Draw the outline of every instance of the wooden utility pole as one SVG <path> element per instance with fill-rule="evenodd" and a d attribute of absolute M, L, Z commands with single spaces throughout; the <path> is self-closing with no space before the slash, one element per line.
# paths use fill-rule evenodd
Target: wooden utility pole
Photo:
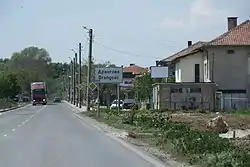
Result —
<path fill-rule="evenodd" d="M 76 91 L 75 89 L 76 102 L 75 105 L 78 106 L 79 98 L 78 91 L 79 87 L 78 89 L 79 86 L 78 81 L 78 73 L 79 75 L 78 71 L 78 67 L 77 69 L 78 65 L 78 57 L 76 51 L 75 54 L 75 87 Z"/>
<path fill-rule="evenodd" d="M 71 99 L 71 104 L 73 104 L 74 98 L 73 99 L 74 93 L 73 95 L 74 81 L 74 76 L 73 78 L 74 74 L 74 64 L 72 60 L 71 61 L 71 78 L 70 76 L 71 82 L 71 86 L 70 90 L 71 88 L 70 94 L 71 92 L 71 97 L 70 101 Z"/>
<path fill-rule="evenodd" d="M 82 102 L 82 83 L 81 68 L 81 46 L 82 48 L 81 43 L 79 43 L 79 85 L 81 85 L 81 87 L 79 87 L 78 97 L 79 99 L 79 108 L 81 108 Z"/>
<path fill-rule="evenodd" d="M 92 48 L 93 34 L 93 30 L 91 29 L 89 29 L 89 49 L 88 64 L 88 68 L 87 83 L 87 89 L 86 93 L 87 103 L 87 111 L 90 111 L 90 88 L 89 88 L 91 81 L 92 64 Z"/>

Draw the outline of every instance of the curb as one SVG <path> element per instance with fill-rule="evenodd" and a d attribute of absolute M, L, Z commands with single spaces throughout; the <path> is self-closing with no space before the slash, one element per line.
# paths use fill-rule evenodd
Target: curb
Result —
<path fill-rule="evenodd" d="M 83 108 L 86 106 L 82 106 L 82 108 L 80 108 L 76 106 L 73 104 L 72 104 L 69 102 L 65 100 L 61 101 L 64 103 L 65 103 L 71 107 L 75 110 L 77 110 L 79 112 L 85 112 L 87 111 Z"/>
<path fill-rule="evenodd" d="M 0 110 L 0 113 L 3 113 L 8 111 L 18 109 L 26 106 L 30 103 L 25 104 L 23 105 L 10 108 Z"/>

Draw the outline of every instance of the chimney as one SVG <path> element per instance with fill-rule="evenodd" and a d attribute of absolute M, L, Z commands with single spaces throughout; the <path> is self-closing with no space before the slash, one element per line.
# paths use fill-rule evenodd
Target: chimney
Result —
<path fill-rule="evenodd" d="M 228 19 L 228 31 L 231 30 L 231 29 L 236 27 L 237 25 L 237 17 L 228 17 L 227 21 Z"/>
<path fill-rule="evenodd" d="M 130 66 L 134 66 L 136 64 L 130 64 Z"/>
<path fill-rule="evenodd" d="M 189 48 L 192 44 L 192 41 L 188 41 L 188 46 Z"/>

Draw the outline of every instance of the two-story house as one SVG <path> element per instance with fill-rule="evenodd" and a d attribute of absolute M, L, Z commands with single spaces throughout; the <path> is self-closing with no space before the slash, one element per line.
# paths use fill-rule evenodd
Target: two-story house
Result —
<path fill-rule="evenodd" d="M 198 42 L 194 44 L 190 41 L 188 43 L 188 47 L 181 51 L 173 55 L 162 60 L 168 62 L 175 64 L 175 78 L 176 82 L 215 82 L 218 86 L 218 91 L 219 91 L 225 94 L 241 94 L 245 97 L 250 98 L 250 30 L 250 22 L 248 19 L 239 25 L 237 25 L 237 17 L 228 17 L 227 19 L 228 29 L 225 33 L 216 38 L 211 41 L 207 42 Z"/>

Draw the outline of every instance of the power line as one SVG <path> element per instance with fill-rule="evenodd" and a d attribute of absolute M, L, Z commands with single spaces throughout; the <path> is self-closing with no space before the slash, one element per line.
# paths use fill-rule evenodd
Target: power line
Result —
<path fill-rule="evenodd" d="M 99 45 L 103 47 L 104 48 L 109 49 L 107 50 L 112 50 L 112 51 L 128 55 L 132 56 L 141 57 L 153 58 L 158 59 L 162 59 L 159 57 L 147 56 L 145 55 L 137 54 L 122 50 L 115 49 L 105 45 L 98 42 L 97 43 L 95 39 L 94 43 Z"/>

